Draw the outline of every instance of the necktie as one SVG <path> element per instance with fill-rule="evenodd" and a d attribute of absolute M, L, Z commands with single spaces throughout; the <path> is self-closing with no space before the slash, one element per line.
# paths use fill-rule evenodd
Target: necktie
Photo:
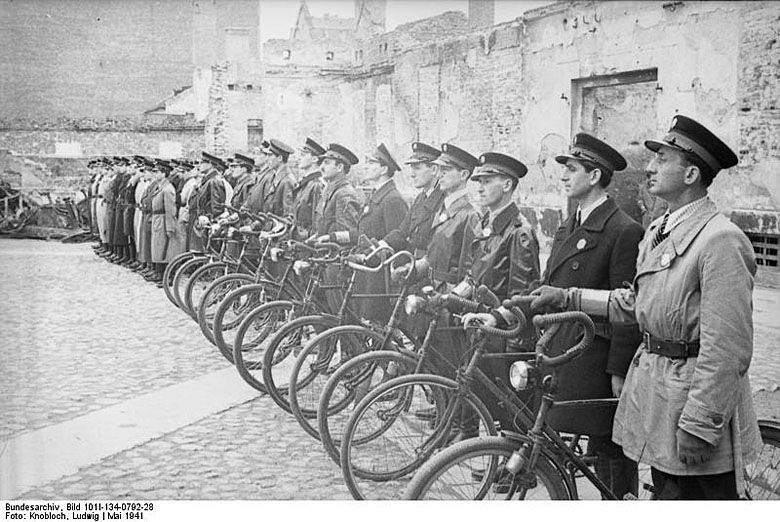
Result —
<path fill-rule="evenodd" d="M 660 244 L 668 236 L 668 232 L 665 232 L 665 227 L 668 222 L 670 213 L 666 212 L 660 225 L 657 230 L 655 235 L 653 239 L 652 248 L 654 248 Z"/>
<path fill-rule="evenodd" d="M 577 228 L 579 228 L 581 225 L 581 210 L 582 209 L 578 208 L 576 213 L 575 226 Z"/>
<path fill-rule="evenodd" d="M 490 222 L 490 210 L 486 211 L 482 218 L 480 223 L 481 227 L 483 230 L 488 227 L 488 226 Z"/>

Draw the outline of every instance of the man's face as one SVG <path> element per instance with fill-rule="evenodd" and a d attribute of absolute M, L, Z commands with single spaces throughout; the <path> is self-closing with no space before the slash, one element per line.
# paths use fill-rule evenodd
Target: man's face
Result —
<path fill-rule="evenodd" d="M 478 183 L 477 193 L 479 196 L 479 202 L 481 206 L 493 208 L 502 203 L 504 195 L 508 192 L 511 192 L 511 180 L 502 175 L 490 175 L 488 176 L 480 176 L 474 181 Z"/>
<path fill-rule="evenodd" d="M 410 165 L 410 178 L 413 186 L 418 189 L 427 189 L 435 183 L 438 172 L 438 167 L 431 163 L 421 162 L 423 163 L 414 163 Z"/>
<path fill-rule="evenodd" d="M 363 177 L 363 181 L 368 183 L 375 182 L 381 178 L 384 174 L 386 172 L 386 168 L 382 166 L 379 162 L 373 159 L 366 160 L 365 167 Z"/>
<path fill-rule="evenodd" d="M 685 175 L 688 165 L 682 152 L 669 147 L 662 146 L 655 155 L 646 168 L 647 184 L 648 192 L 653 195 L 665 199 L 666 196 L 677 194 L 685 190 L 688 186 L 685 182 Z"/>
<path fill-rule="evenodd" d="M 468 173 L 465 171 L 457 167 L 449 165 L 439 165 L 439 187 L 446 193 L 450 193 L 460 188 L 467 179 Z"/>
<path fill-rule="evenodd" d="M 563 168 L 560 179 L 563 185 L 564 191 L 567 197 L 577 200 L 582 198 L 589 193 L 594 184 L 591 180 L 591 172 L 587 171 L 581 162 L 573 159 L 568 159 Z"/>
<path fill-rule="evenodd" d="M 276 167 L 282 163 L 282 158 L 276 154 L 272 154 L 268 156 L 268 158 L 266 164 L 268 167 L 272 168 Z"/>
<path fill-rule="evenodd" d="M 340 163 L 336 160 L 332 158 L 325 158 L 321 164 L 321 168 L 322 174 L 324 179 L 330 180 L 338 176 L 342 172 L 343 168 Z"/>
<path fill-rule="evenodd" d="M 200 173 L 204 173 L 211 169 L 211 165 L 209 162 L 203 161 L 201 162 L 200 162 L 198 166 L 198 170 Z"/>
<path fill-rule="evenodd" d="M 304 149 L 300 151 L 298 164 L 300 168 L 304 170 L 309 169 L 316 163 L 317 159 L 310 151 Z"/>

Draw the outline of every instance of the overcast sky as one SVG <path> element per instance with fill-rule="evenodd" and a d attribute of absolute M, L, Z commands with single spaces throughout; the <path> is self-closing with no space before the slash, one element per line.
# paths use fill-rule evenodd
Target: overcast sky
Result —
<path fill-rule="evenodd" d="M 468 12 L 468 0 L 387 0 L 387 31 L 391 30 L 401 24 L 453 10 Z M 261 0 L 261 41 L 273 38 L 288 38 L 295 21 L 300 4 L 300 0 Z M 513 20 L 529 9 L 552 3 L 554 0 L 496 0 L 496 23 Z M 307 0 L 307 4 L 313 16 L 322 16 L 327 13 L 343 17 L 354 17 L 354 0 Z"/>

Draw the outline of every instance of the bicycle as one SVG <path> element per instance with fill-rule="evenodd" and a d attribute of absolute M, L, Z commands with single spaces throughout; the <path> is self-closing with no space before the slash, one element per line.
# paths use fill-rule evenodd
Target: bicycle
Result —
<path fill-rule="evenodd" d="M 345 428 L 340 447 L 340 463 L 345 483 L 355 499 L 364 499 L 366 494 L 377 492 L 385 498 L 400 486 L 399 481 L 403 481 L 435 453 L 452 442 L 453 428 L 467 428 L 472 436 L 482 434 L 495 435 L 497 431 L 493 417 L 485 405 L 472 389 L 473 382 L 478 381 L 487 389 L 524 425 L 529 425 L 528 408 L 514 390 L 497 378 L 495 383 L 477 366 L 480 362 L 492 359 L 529 358 L 532 354 L 524 352 L 504 354 L 487 353 L 486 335 L 516 339 L 523 331 L 526 321 L 518 308 L 511 309 L 518 318 L 516 327 L 509 331 L 486 327 L 475 331 L 472 340 L 473 353 L 464 368 L 459 369 L 456 378 L 452 379 L 435 374 L 411 374 L 392 379 L 368 393 L 356 407 Z M 431 419 L 423 420 L 418 413 L 433 403 L 434 414 Z M 371 482 L 384 482 L 381 490 L 372 489 Z M 586 332 L 585 343 L 591 342 Z"/>
<path fill-rule="evenodd" d="M 556 357 L 545 354 L 546 344 L 541 341 L 537 345 L 533 360 L 514 362 L 513 367 L 515 389 L 525 389 L 530 385 L 540 391 L 542 396 L 531 428 L 526 435 L 506 429 L 500 435 L 464 441 L 446 448 L 422 465 L 412 479 L 403 495 L 404 499 L 529 499 L 578 499 L 577 478 L 584 477 L 607 499 L 617 499 L 616 495 L 588 468 L 594 462 L 578 453 L 577 435 L 568 441 L 560 437 L 546 424 L 555 403 L 556 369 L 576 357 L 576 347 Z M 780 437 L 780 424 L 769 421 L 758 421 L 765 447 L 758 460 L 746 470 L 747 498 L 778 498 L 780 494 L 780 478 L 778 472 Z M 536 317 L 532 320 L 537 328 L 548 326 L 554 317 L 581 312 L 567 312 Z M 640 488 L 640 494 L 652 492 L 652 485 L 646 484 Z M 601 401 L 575 401 L 595 404 Z"/>

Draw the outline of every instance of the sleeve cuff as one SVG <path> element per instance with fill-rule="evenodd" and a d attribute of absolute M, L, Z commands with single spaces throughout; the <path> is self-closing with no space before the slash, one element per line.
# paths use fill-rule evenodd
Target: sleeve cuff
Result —
<path fill-rule="evenodd" d="M 713 446 L 717 445 L 723 435 L 726 424 L 726 416 L 722 413 L 713 411 L 689 401 L 684 408 L 678 424 L 679 428 L 706 441 Z"/>

